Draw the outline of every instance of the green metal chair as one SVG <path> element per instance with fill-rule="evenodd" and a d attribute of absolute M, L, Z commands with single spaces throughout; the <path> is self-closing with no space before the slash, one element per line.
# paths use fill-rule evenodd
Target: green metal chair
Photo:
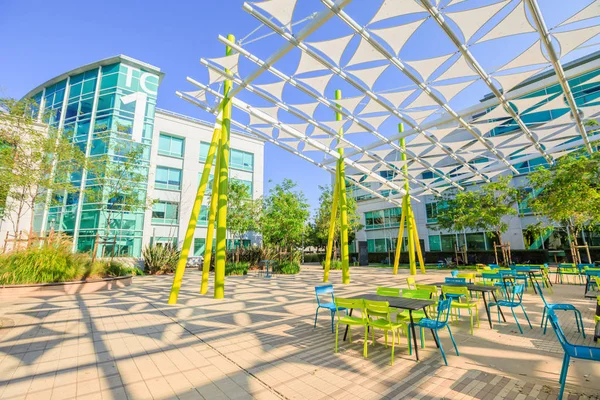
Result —
<path fill-rule="evenodd" d="M 364 341 L 363 356 L 366 357 L 366 353 L 368 330 L 368 319 L 365 310 L 365 303 L 363 299 L 357 299 L 335 298 L 336 311 L 337 321 L 335 325 L 335 345 L 334 352 L 338 353 L 339 325 L 348 325 L 348 334 L 349 342 L 352 343 L 352 326 L 364 326 Z M 361 316 L 357 317 L 348 315 L 342 315 L 340 314 L 346 310 L 361 311 Z"/>
<path fill-rule="evenodd" d="M 381 296 L 396 297 L 400 297 L 401 295 L 401 289 L 397 288 L 387 287 L 377 287 L 376 292 L 377 295 Z"/>
<path fill-rule="evenodd" d="M 402 289 L 402 297 L 409 298 L 419 299 L 423 299 L 427 300 L 431 299 L 432 294 L 429 290 L 407 289 Z M 396 315 L 396 321 L 401 323 L 410 324 L 410 313 L 408 310 L 404 310 Z M 426 318 L 425 311 L 418 310 L 420 311 L 412 311 L 413 322 L 417 322 L 424 318 Z M 424 335 L 424 331 L 422 328 L 420 333 L 421 337 L 421 347 L 424 348 L 425 346 Z"/>
<path fill-rule="evenodd" d="M 391 310 L 387 301 L 379 301 L 365 300 L 365 308 L 367 316 L 368 325 L 371 329 L 372 339 L 372 345 L 376 344 L 374 334 L 375 329 L 379 329 L 384 331 L 386 348 L 388 344 L 388 332 L 392 332 L 392 344 L 390 364 L 393 366 L 396 337 L 399 343 L 400 343 L 399 339 L 401 330 L 408 338 L 408 328 L 406 323 L 402 322 L 392 322 L 391 317 Z M 364 356 L 367 357 L 367 347 L 365 345 Z M 410 342 L 408 345 L 410 350 Z M 381 317 L 383 315 L 386 317 Z"/>
<path fill-rule="evenodd" d="M 468 310 L 470 317 L 470 332 L 473 336 L 474 315 L 476 319 L 478 328 L 480 327 L 480 323 L 477 300 L 473 301 L 469 291 L 466 287 L 448 286 L 442 286 L 442 293 L 445 298 L 457 299 L 451 303 L 451 309 L 455 310 L 466 309 Z M 455 316 L 457 319 L 460 314 L 456 312 Z"/>

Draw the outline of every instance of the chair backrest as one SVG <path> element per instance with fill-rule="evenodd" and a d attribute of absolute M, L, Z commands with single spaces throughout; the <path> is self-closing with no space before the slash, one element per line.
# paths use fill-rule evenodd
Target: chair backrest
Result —
<path fill-rule="evenodd" d="M 531 271 L 531 268 L 528 266 L 516 266 L 515 268 L 516 272 L 527 272 Z"/>
<path fill-rule="evenodd" d="M 401 292 L 399 288 L 383 287 L 377 287 L 376 292 L 377 295 L 383 296 L 396 297 L 400 297 Z"/>
<path fill-rule="evenodd" d="M 498 269 L 501 267 L 497 264 L 488 264 L 491 269 Z"/>
<path fill-rule="evenodd" d="M 431 298 L 437 299 L 438 295 L 438 291 L 437 286 L 433 285 L 416 284 L 416 286 L 417 290 L 422 291 L 427 291 L 431 294 Z"/>
<path fill-rule="evenodd" d="M 585 270 L 585 274 L 591 276 L 600 276 L 600 268 L 586 268 Z"/>
<path fill-rule="evenodd" d="M 556 315 L 552 309 L 548 309 L 548 317 L 550 321 L 552 327 L 564 351 L 569 355 L 573 355 L 574 351 L 573 350 L 574 346 L 570 344 L 567 340 L 565 335 L 559 323 L 558 319 Z"/>
<path fill-rule="evenodd" d="M 446 297 L 445 295 L 450 294 L 455 295 L 464 296 L 467 301 L 470 301 L 471 297 L 467 287 L 455 286 L 442 286 L 442 294 Z"/>
<path fill-rule="evenodd" d="M 460 278 L 446 277 L 445 279 L 445 283 L 450 284 L 466 284 L 466 279 L 464 278 Z"/>
<path fill-rule="evenodd" d="M 406 280 L 407 287 L 410 289 L 413 289 L 415 287 L 416 281 L 414 277 L 407 277 Z"/>
<path fill-rule="evenodd" d="M 513 275 L 514 273 L 514 271 L 510 269 L 499 269 L 498 272 L 501 276 L 508 275 Z"/>
<path fill-rule="evenodd" d="M 407 289 L 403 289 L 402 292 L 402 297 L 404 298 L 425 299 L 430 299 L 432 295 L 430 291 L 426 290 Z"/>
<path fill-rule="evenodd" d="M 524 284 L 513 285 L 512 296 L 512 300 L 510 301 L 520 304 L 522 300 L 522 296 L 524 291 Z M 515 301 L 516 298 L 519 301 Z"/>
<path fill-rule="evenodd" d="M 501 275 L 495 272 L 485 272 L 485 271 L 480 274 L 482 274 L 482 278 L 484 281 L 491 280 L 501 279 L 502 277 Z"/>
<path fill-rule="evenodd" d="M 464 272 L 457 274 L 456 278 L 464 278 L 469 280 L 474 281 L 475 277 L 476 277 L 476 273 L 469 273 Z"/>
<path fill-rule="evenodd" d="M 315 289 L 316 296 L 317 302 L 320 306 L 320 295 L 329 294 L 331 294 L 332 300 L 333 302 L 333 294 L 334 292 L 333 285 L 324 285 L 320 286 L 316 286 Z"/>
<path fill-rule="evenodd" d="M 599 291 L 600 289 L 600 276 L 596 276 L 594 277 L 596 285 L 598 288 Z M 600 304 L 600 301 L 599 302 Z"/>
<path fill-rule="evenodd" d="M 453 270 L 452 272 L 451 270 L 451 275 L 452 277 L 456 277 L 459 273 L 459 271 L 457 270 Z"/>
<path fill-rule="evenodd" d="M 450 312 L 452 300 L 451 298 L 447 299 L 441 300 L 438 303 L 437 311 L 437 315 L 436 319 L 438 323 L 442 323 L 444 327 L 447 323 Z"/>
<path fill-rule="evenodd" d="M 379 317 L 383 315 L 387 315 L 387 320 L 391 322 L 390 315 L 390 309 L 388 301 L 383 301 L 365 300 L 365 309 L 367 317 L 371 314 L 375 316 Z"/>
<path fill-rule="evenodd" d="M 365 304 L 365 299 L 354 299 L 342 298 L 336 297 L 334 301 L 336 308 L 337 315 L 339 319 L 339 314 L 340 308 L 359 310 L 364 310 Z M 360 313 L 363 317 L 365 317 L 363 312 Z"/>

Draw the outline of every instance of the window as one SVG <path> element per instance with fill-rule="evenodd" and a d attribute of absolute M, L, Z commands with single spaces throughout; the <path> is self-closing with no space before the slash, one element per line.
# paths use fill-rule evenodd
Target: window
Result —
<path fill-rule="evenodd" d="M 454 251 L 456 243 L 457 243 L 455 234 L 451 234 L 447 235 L 442 235 L 440 236 L 441 240 L 442 250 L 445 251 Z"/>
<path fill-rule="evenodd" d="M 232 179 L 244 185 L 248 188 L 248 192 L 250 195 L 251 197 L 253 194 L 253 182 L 248 180 L 245 180 L 233 178 Z"/>
<path fill-rule="evenodd" d="M 206 142 L 201 142 L 200 145 L 200 154 L 199 159 L 201 162 L 205 162 L 206 161 L 210 146 L 210 143 Z M 213 161 L 214 163 L 214 158 Z"/>
<path fill-rule="evenodd" d="M 174 225 L 178 223 L 179 211 L 179 203 L 173 202 L 167 202 L 161 201 L 154 204 L 152 210 L 152 223 L 159 224 L 165 224 Z"/>
<path fill-rule="evenodd" d="M 425 205 L 426 209 L 427 223 L 437 223 L 438 207 L 437 201 L 436 203 L 428 203 Z"/>
<path fill-rule="evenodd" d="M 193 247 L 193 255 L 197 257 L 198 256 L 203 256 L 205 249 L 205 238 L 194 238 Z"/>
<path fill-rule="evenodd" d="M 198 226 L 206 226 L 208 225 L 209 213 L 209 209 L 207 206 L 203 205 L 201 207 L 201 211 L 200 211 L 197 223 Z"/>
<path fill-rule="evenodd" d="M 430 251 L 440 251 L 442 250 L 441 246 L 440 237 L 439 235 L 431 235 L 428 237 L 429 241 L 429 247 Z"/>
<path fill-rule="evenodd" d="M 379 238 L 375 239 L 368 239 L 367 241 L 368 253 L 382 253 L 394 250 L 396 237 L 392 239 L 388 238 Z M 394 247 L 392 244 L 393 241 Z"/>
<path fill-rule="evenodd" d="M 466 233 L 466 237 L 467 247 L 468 250 L 486 250 L 486 244 L 485 233 Z"/>
<path fill-rule="evenodd" d="M 235 149 L 232 149 L 230 153 L 230 167 L 236 169 L 240 169 L 244 170 L 253 171 L 254 159 L 254 154 Z"/>
<path fill-rule="evenodd" d="M 183 158 L 184 144 L 184 139 L 171 136 L 161 133 L 159 137 L 159 144 L 158 153 L 161 155 Z"/>
<path fill-rule="evenodd" d="M 365 213 L 366 229 L 378 229 L 392 227 L 399 227 L 401 216 L 401 207 L 396 207 L 398 208 L 393 208 L 382 210 L 373 211 Z"/>
<path fill-rule="evenodd" d="M 159 189 L 176 190 L 181 190 L 182 171 L 180 169 L 172 168 L 161 166 L 157 166 L 156 170 L 155 187 Z"/>

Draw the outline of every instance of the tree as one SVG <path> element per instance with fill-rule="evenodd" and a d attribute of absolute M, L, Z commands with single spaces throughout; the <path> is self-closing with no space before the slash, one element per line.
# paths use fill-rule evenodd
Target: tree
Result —
<path fill-rule="evenodd" d="M 227 219 L 227 225 L 228 231 L 232 234 L 233 238 L 241 242 L 242 236 L 249 231 L 257 231 L 259 224 L 261 212 L 261 204 L 260 200 L 254 200 L 247 185 L 237 180 L 233 179 L 229 181 L 229 185 Z"/>
<path fill-rule="evenodd" d="M 314 219 L 314 223 L 316 230 L 316 236 L 319 242 L 324 246 L 327 244 L 331 217 L 331 213 L 333 198 L 333 187 L 329 185 L 324 186 L 318 185 L 321 192 L 319 200 L 320 203 Z M 348 234 L 348 243 L 352 242 L 355 238 L 356 234 L 362 228 L 355 198 L 347 195 Z M 337 254 L 338 242 L 340 235 L 340 219 L 336 217 L 334 237 L 334 254 Z M 340 215 L 340 208 L 338 203 L 337 217 Z"/>
<path fill-rule="evenodd" d="M 86 161 L 86 166 L 88 173 L 85 195 L 87 198 L 86 203 L 98 203 L 100 211 L 104 217 L 104 226 L 100 225 L 97 227 L 104 228 L 104 236 L 107 241 L 111 235 L 111 228 L 129 228 L 126 224 L 136 225 L 135 219 L 126 219 L 127 214 L 139 213 L 151 207 L 154 201 L 146 196 L 149 163 L 145 158 L 144 153 L 146 148 L 143 144 L 132 142 L 127 135 L 113 132 L 103 137 L 96 145 L 103 154 L 96 156 L 90 156 Z"/>
<path fill-rule="evenodd" d="M 600 153 L 589 155 L 582 153 L 573 153 L 559 159 L 551 168 L 540 168 L 529 175 L 529 182 L 538 195 L 528 202 L 532 211 L 555 225 L 566 227 L 577 245 L 577 237 L 582 230 L 594 227 L 600 223 Z"/>
<path fill-rule="evenodd" d="M 459 232 L 466 230 L 492 232 L 502 245 L 502 235 L 509 227 L 504 217 L 518 214 L 515 206 L 522 196 L 522 190 L 510 186 L 511 177 L 504 177 L 495 182 L 483 184 L 475 190 L 469 191 L 460 191 L 446 195 L 443 202 L 438 208 L 437 220 L 439 229 L 451 230 Z"/>
<path fill-rule="evenodd" d="M 301 245 L 305 224 L 309 217 L 309 205 L 303 193 L 295 190 L 297 184 L 289 179 L 284 179 L 282 183 L 275 185 L 270 191 L 268 196 L 264 199 L 263 212 L 261 223 L 261 230 L 265 244 L 277 247 L 279 250 L 283 249 L 290 250 Z"/>
<path fill-rule="evenodd" d="M 31 212 L 38 206 L 48 207 L 61 204 L 65 196 L 78 191 L 79 187 L 71 182 L 71 177 L 82 168 L 84 161 L 84 153 L 72 142 L 72 138 L 55 128 L 53 123 L 47 125 L 37 122 L 37 104 L 31 99 L 16 100 L 5 99 L 0 101 L 7 113 L 0 112 L 0 181 L 0 196 L 4 218 L 11 221 L 15 234 L 20 228 L 26 213 Z M 29 233 L 33 233 L 33 216 L 29 221 Z M 47 117 L 41 119 L 53 121 L 48 112 Z"/>

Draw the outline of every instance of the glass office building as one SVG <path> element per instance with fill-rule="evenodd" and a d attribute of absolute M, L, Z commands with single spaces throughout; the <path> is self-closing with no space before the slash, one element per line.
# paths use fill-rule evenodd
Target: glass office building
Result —
<path fill-rule="evenodd" d="M 30 91 L 26 96 L 35 99 L 39 107 L 39 120 L 61 130 L 72 139 L 88 158 L 104 157 L 115 163 L 124 162 L 122 155 L 127 149 L 140 148 L 142 155 L 139 169 L 147 178 L 139 187 L 139 196 L 155 202 L 149 209 L 130 212 L 119 212 L 108 208 L 115 200 L 109 198 L 88 171 L 82 170 L 72 176 L 71 181 L 75 188 L 71 194 L 51 193 L 52 198 L 36 208 L 33 217 L 34 231 L 44 234 L 51 230 L 63 232 L 73 237 L 75 251 L 92 251 L 98 235 L 97 255 L 140 256 L 142 248 L 147 243 L 181 242 L 187 225 L 206 151 L 212 135 L 213 124 L 156 108 L 158 89 L 164 75 L 159 68 L 122 55 L 93 63 L 62 74 Z M 232 136 L 232 178 L 243 180 L 257 197 L 262 195 L 262 164 L 264 142 L 235 132 Z M 195 246 L 199 255 L 206 232 L 206 224 L 202 220 L 196 233 Z M 91 190 L 101 191 L 102 196 L 88 196 Z M 247 240 L 256 241 L 250 234 Z"/>

